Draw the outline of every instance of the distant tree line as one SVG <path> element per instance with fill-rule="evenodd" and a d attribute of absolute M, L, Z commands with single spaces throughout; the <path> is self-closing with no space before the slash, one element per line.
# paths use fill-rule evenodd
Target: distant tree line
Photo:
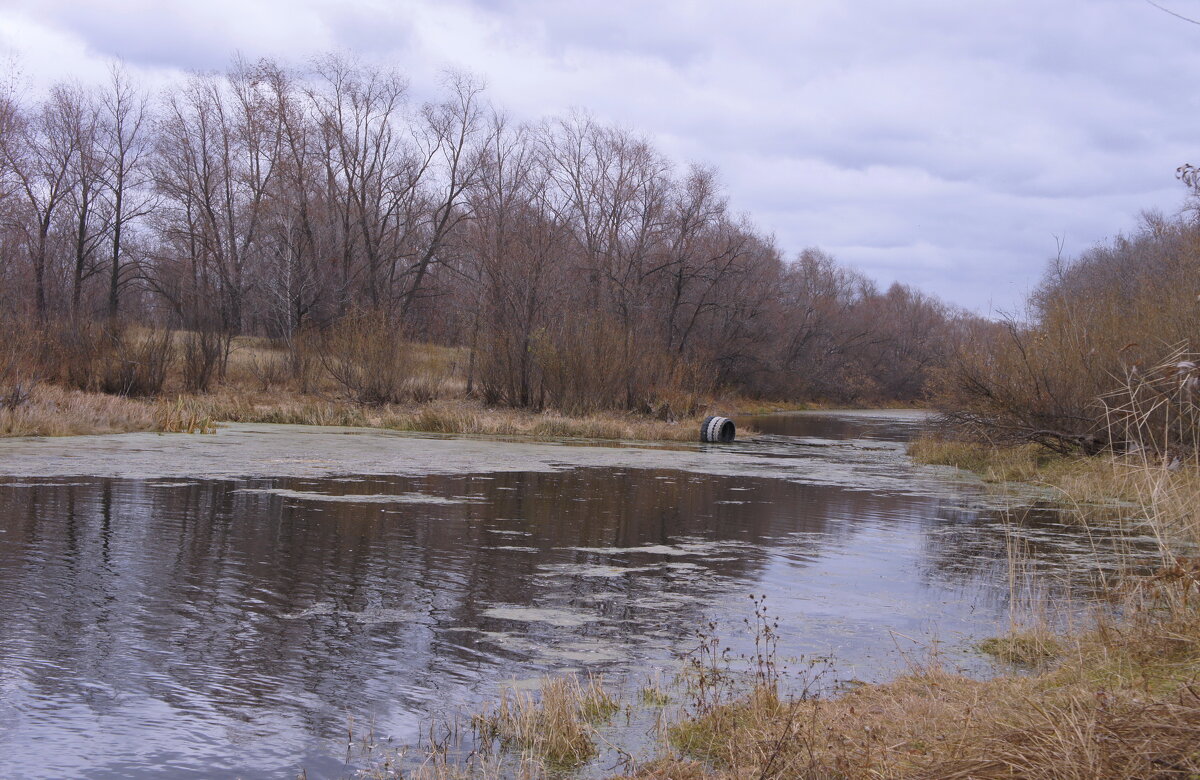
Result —
<path fill-rule="evenodd" d="M 60 83 L 33 99 L 12 90 L 0 106 L 0 301 L 11 323 L 28 322 L 65 340 L 89 327 L 116 332 L 133 325 L 185 332 L 194 370 L 219 378 L 234 336 L 265 335 L 294 349 L 342 329 L 342 335 L 324 343 L 360 344 L 365 337 L 429 341 L 469 348 L 467 392 L 490 403 L 530 408 L 653 410 L 685 393 L 731 390 L 755 397 L 874 401 L 919 399 L 949 344 L 970 320 L 934 298 L 897 283 L 885 291 L 816 249 L 787 261 L 770 237 L 730 209 L 714 170 L 697 164 L 681 169 L 639 135 L 579 113 L 518 124 L 488 102 L 482 84 L 468 75 L 447 74 L 437 100 L 415 102 L 402 75 L 330 54 L 300 69 L 269 61 L 237 62 L 224 73 L 196 74 L 153 97 L 116 65 L 102 86 Z"/>

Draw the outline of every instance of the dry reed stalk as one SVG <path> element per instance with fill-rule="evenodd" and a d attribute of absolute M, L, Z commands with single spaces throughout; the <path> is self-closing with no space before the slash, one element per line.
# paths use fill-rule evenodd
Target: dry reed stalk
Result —
<path fill-rule="evenodd" d="M 601 679 L 590 676 L 584 684 L 575 674 L 543 680 L 537 695 L 510 688 L 504 692 L 498 704 L 475 717 L 475 729 L 482 741 L 499 745 L 501 750 L 529 754 L 552 770 L 566 770 L 581 766 L 597 754 L 594 725 L 610 719 L 620 707 L 617 700 L 605 690 Z"/>
<path fill-rule="evenodd" d="M 186 433 L 211 434 L 216 432 L 216 426 L 211 417 L 203 407 L 200 407 L 180 396 L 175 403 L 161 402 L 158 406 L 156 417 L 156 430 L 166 433 Z"/>

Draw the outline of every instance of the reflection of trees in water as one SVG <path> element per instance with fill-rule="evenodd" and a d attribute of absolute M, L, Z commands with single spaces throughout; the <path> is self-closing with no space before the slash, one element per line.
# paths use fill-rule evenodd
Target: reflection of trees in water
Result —
<path fill-rule="evenodd" d="M 453 504 L 323 502 L 238 491 L 247 484 L 220 481 L 159 488 L 149 483 L 100 480 L 88 484 L 3 490 L 6 553 L 0 560 L 0 583 L 5 601 L 24 606 L 0 612 L 4 637 L 34 645 L 6 656 L 58 658 L 75 670 L 71 676 L 124 687 L 131 672 L 156 697 L 185 709 L 193 696 L 213 690 L 212 704 L 229 712 L 276 702 L 300 690 L 337 703 L 385 690 L 390 695 L 422 696 L 421 681 L 496 661 L 497 648 L 475 634 L 439 632 L 455 626 L 517 631 L 545 644 L 599 638 L 632 642 L 643 632 L 685 637 L 729 584 L 753 580 L 766 554 L 752 545 L 799 530 L 811 533 L 788 544 L 797 557 L 815 556 L 824 539 L 847 535 L 871 499 L 865 495 L 771 480 L 701 476 L 680 472 L 579 469 L 566 472 L 406 479 L 370 478 L 354 482 L 288 480 L 276 485 L 292 490 L 366 494 L 418 492 L 470 500 Z M 559 605 L 593 613 L 598 620 L 578 626 L 514 625 L 483 614 L 495 603 L 523 606 Z M 585 552 L 568 547 L 621 548 L 670 544 L 681 539 L 704 539 L 750 546 L 690 556 Z M 659 569 L 600 579 L 572 574 L 572 564 L 645 566 L 689 562 L 700 569 Z M 278 616 L 328 603 L 329 612 L 291 621 Z M 372 610 L 393 610 L 385 622 L 371 624 Z M 545 564 L 567 566 L 551 575 Z M 495 530 L 530 534 L 506 537 Z"/>
<path fill-rule="evenodd" d="M 893 416 L 818 414 L 771 414 L 747 418 L 746 422 L 761 433 L 773 436 L 806 437 L 844 440 L 862 438 L 899 442 L 907 441 L 922 430 L 926 418 L 918 414 Z"/>
<path fill-rule="evenodd" d="M 703 612 L 712 591 L 726 581 L 752 578 L 760 558 L 740 552 L 702 563 L 707 577 L 686 576 L 665 569 L 616 578 L 547 577 L 545 563 L 620 562 L 632 565 L 698 559 L 647 555 L 605 556 L 564 547 L 631 547 L 695 537 L 754 542 L 788 521 L 800 487 L 760 480 L 724 480 L 672 472 L 613 472 L 590 470 L 559 473 L 335 482 L 286 481 L 284 488 L 325 492 L 400 493 L 415 491 L 473 499 L 457 504 L 389 504 L 310 501 L 238 490 L 246 484 L 221 481 L 160 488 L 149 483 L 100 480 L 83 484 L 0 489 L 0 510 L 6 533 L 0 537 L 0 649 L 5 667 L 19 666 L 42 695 L 95 699 L 95 684 L 128 691 L 131 685 L 184 712 L 210 707 L 232 717 L 262 707 L 285 710 L 289 717 L 343 717 L 340 708 L 321 715 L 312 706 L 286 706 L 290 698 L 311 705 L 314 697 L 340 706 L 382 697 L 413 700 L 483 664 L 498 663 L 497 649 L 475 635 L 441 630 L 463 626 L 525 632 L 533 641 L 628 639 L 644 628 L 685 635 Z M 494 603 L 528 606 L 555 603 L 593 612 L 600 620 L 573 628 L 505 624 L 482 613 Z M 667 593 L 684 597 L 649 611 L 636 608 L 637 601 Z M 302 620 L 279 618 L 315 605 L 331 607 Z M 55 659 L 52 667 L 27 663 L 38 658 Z M 496 529 L 530 533 L 521 537 L 495 534 Z M 537 551 L 505 550 L 500 546 L 532 547 Z M 822 527 L 818 506 L 810 525 Z M 716 504 L 722 500 L 753 501 L 749 504 Z"/>
<path fill-rule="evenodd" d="M 425 477 L 194 483 L 172 486 L 112 480 L 0 490 L 0 668 L 18 668 L 38 698 L 71 697 L 101 710 L 135 705 L 96 690 L 142 693 L 210 724 L 269 717 L 272 730 L 328 734 L 343 727 L 345 708 L 425 709 L 433 698 L 454 698 L 458 686 L 529 675 L 528 662 L 551 664 L 538 649 L 617 645 L 621 653 L 600 659 L 623 667 L 685 643 L 707 614 L 753 586 L 773 558 L 803 568 L 831 544 L 849 550 L 864 521 L 967 525 L 944 505 L 925 499 L 745 477 L 722 477 L 673 471 L 574 469 L 561 472 Z M 926 558 L 939 577 L 953 579 L 979 573 L 960 560 L 1003 554 L 1003 535 L 975 532 L 927 542 Z M 393 503 L 313 501 L 242 488 L 371 495 L 421 492 L 457 503 Z M 496 604 L 565 610 L 589 619 L 576 625 L 508 621 L 485 614 Z M 717 544 L 685 556 L 612 550 L 700 541 Z M 633 574 L 589 577 L 586 566 L 653 567 Z M 524 641 L 512 645 L 464 628 L 508 633 Z M 698 568 L 670 569 L 668 563 L 689 563 Z"/>

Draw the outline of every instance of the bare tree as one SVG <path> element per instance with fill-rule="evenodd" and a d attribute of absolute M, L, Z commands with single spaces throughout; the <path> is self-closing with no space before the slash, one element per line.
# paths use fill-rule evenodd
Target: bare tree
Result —
<path fill-rule="evenodd" d="M 123 274 L 127 252 L 126 239 L 129 227 L 155 210 L 155 199 L 149 187 L 151 182 L 148 161 L 150 149 L 148 131 L 150 117 L 148 96 L 138 89 L 121 63 L 115 63 L 110 67 L 108 87 L 101 95 L 103 139 L 102 149 L 105 181 L 111 210 L 109 238 L 109 271 L 107 305 L 108 317 L 116 319 L 120 310 L 120 295 L 129 275 Z"/>
<path fill-rule="evenodd" d="M 7 165 L 13 172 L 29 218 L 18 221 L 18 225 L 33 274 L 35 311 L 39 320 L 46 320 L 50 310 L 48 297 L 51 231 L 60 210 L 71 196 L 74 187 L 79 137 L 74 128 L 71 89 L 60 85 L 52 89 L 48 99 L 27 114 L 14 116 L 14 132 L 5 136 L 3 154 Z"/>

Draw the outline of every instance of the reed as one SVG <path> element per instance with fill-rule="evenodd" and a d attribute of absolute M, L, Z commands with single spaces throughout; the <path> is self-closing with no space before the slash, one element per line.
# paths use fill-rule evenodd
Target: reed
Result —
<path fill-rule="evenodd" d="M 474 718 L 476 732 L 485 744 L 496 743 L 501 750 L 529 754 L 551 770 L 564 771 L 583 765 L 597 754 L 594 725 L 610 719 L 620 709 L 617 700 L 605 690 L 601 678 L 590 677 L 584 682 L 576 674 L 544 679 L 537 694 L 511 689 L 505 691 L 497 704 Z"/>

